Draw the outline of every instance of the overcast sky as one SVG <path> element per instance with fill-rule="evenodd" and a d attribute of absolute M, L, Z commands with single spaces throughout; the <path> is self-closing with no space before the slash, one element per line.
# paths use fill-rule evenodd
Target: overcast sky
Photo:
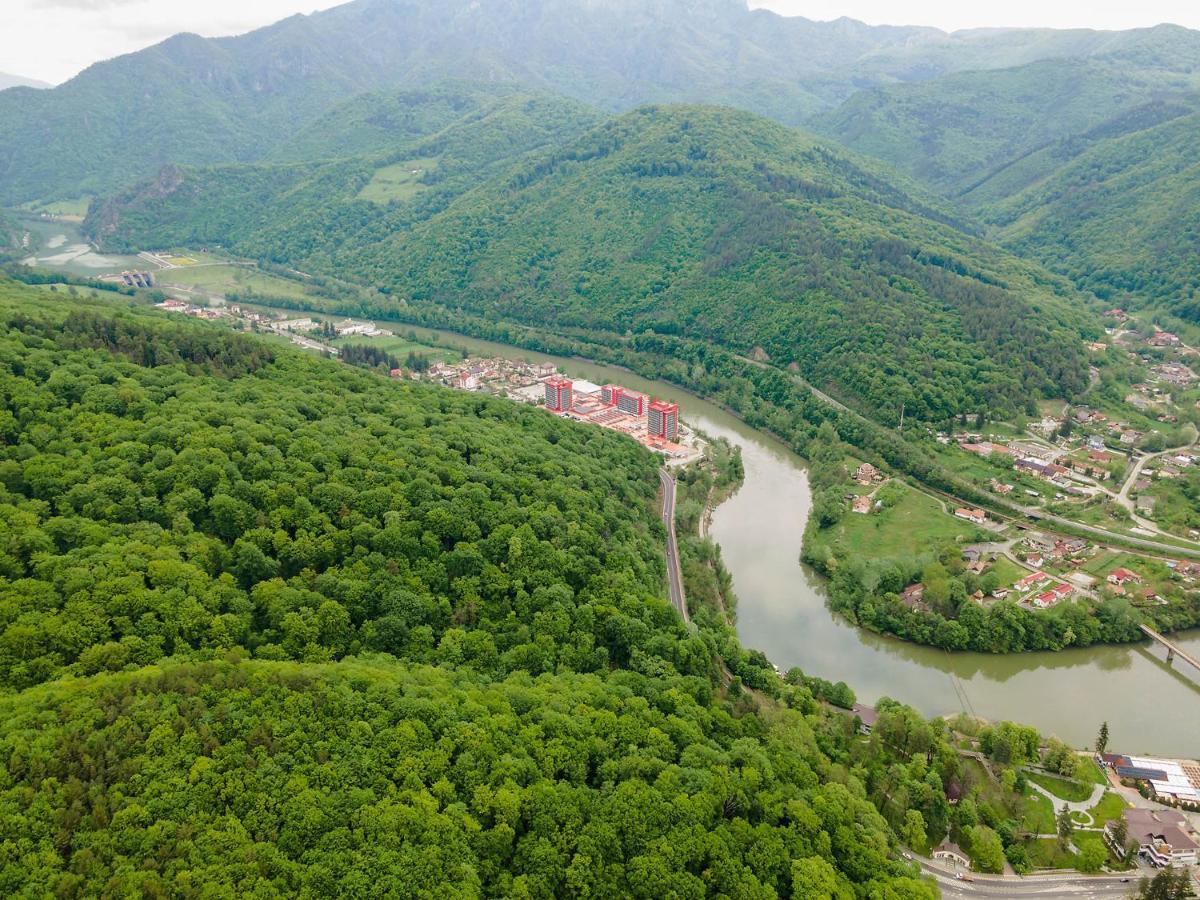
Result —
<path fill-rule="evenodd" d="M 59 83 L 96 61 L 148 46 L 182 30 L 210 36 L 240 33 L 290 15 L 338 5 L 339 0 L 95 0 L 0 0 L 0 71 Z M 816 19 L 832 19 L 845 15 L 874 24 L 915 24 L 936 26 L 948 30 L 981 26 L 1023 26 L 1128 28 L 1168 21 L 1200 29 L 1200 3 L 1195 0 L 1121 0 L 1009 0 L 1003 3 L 972 3 L 961 0 L 750 0 L 752 5 Z"/>

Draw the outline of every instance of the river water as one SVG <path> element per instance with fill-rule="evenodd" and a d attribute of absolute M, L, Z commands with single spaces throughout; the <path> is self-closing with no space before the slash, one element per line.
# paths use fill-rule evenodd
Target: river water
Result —
<path fill-rule="evenodd" d="M 682 417 L 711 435 L 724 437 L 741 446 L 746 477 L 742 488 L 714 512 L 711 532 L 732 575 L 737 599 L 738 634 L 744 645 L 761 650 L 782 669 L 798 665 L 807 673 L 849 684 L 864 703 L 889 695 L 933 716 L 965 710 L 992 720 L 1007 719 L 1032 725 L 1077 747 L 1090 745 L 1103 719 L 1110 723 L 1110 748 L 1123 752 L 1195 757 L 1200 751 L 1200 676 L 1178 660 L 1172 669 L 1165 664 L 1165 652 L 1149 645 L 1105 646 L 1056 652 L 1002 655 L 946 652 L 866 632 L 849 624 L 828 609 L 821 578 L 798 561 L 811 499 L 804 463 L 779 442 L 744 424 L 731 414 L 672 385 L 645 379 L 613 367 L 526 351 L 446 332 L 414 329 L 423 336 L 437 335 L 440 342 L 466 347 L 473 354 L 556 362 L 569 374 L 599 383 L 615 382 L 680 403 Z M 1200 630 L 1175 636 L 1178 644 L 1200 655 Z"/>

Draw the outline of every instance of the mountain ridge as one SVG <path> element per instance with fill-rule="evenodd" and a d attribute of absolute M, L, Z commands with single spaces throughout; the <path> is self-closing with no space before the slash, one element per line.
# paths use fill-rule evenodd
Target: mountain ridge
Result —
<path fill-rule="evenodd" d="M 876 27 L 845 21 L 822 23 L 748 8 L 735 0 L 696 4 L 681 0 L 658 0 L 653 4 L 598 4 L 580 0 L 497 1 L 484 5 L 465 0 L 444 3 L 359 0 L 307 16 L 294 16 L 244 35 L 210 39 L 182 33 L 140 52 L 95 64 L 53 91 L 0 93 L 0 203 L 11 204 L 111 191 L 168 163 L 201 165 L 262 160 L 287 134 L 310 125 L 337 105 L 362 92 L 428 85 L 452 77 L 486 81 L 516 81 L 536 91 L 563 94 L 613 112 L 652 102 L 712 102 L 738 106 L 794 125 L 844 100 L 860 88 L 900 80 L 924 79 L 946 71 L 1011 64 L 1013 56 L 1112 53 L 1115 47 L 1185 41 L 1173 32 L 1041 33 L 1034 49 L 1018 47 L 1023 32 L 959 37 L 920 27 Z"/>

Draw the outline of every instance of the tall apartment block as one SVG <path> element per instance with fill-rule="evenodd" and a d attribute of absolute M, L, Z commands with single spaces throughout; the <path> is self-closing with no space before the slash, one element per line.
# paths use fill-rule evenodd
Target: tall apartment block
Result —
<path fill-rule="evenodd" d="M 678 436 L 679 408 L 677 404 L 658 400 L 654 400 L 649 403 L 647 429 L 649 435 L 656 436 L 675 443 Z"/>
<path fill-rule="evenodd" d="M 557 412 L 565 412 L 571 408 L 573 400 L 573 382 L 568 379 L 550 379 L 545 382 L 545 404 L 547 409 Z"/>

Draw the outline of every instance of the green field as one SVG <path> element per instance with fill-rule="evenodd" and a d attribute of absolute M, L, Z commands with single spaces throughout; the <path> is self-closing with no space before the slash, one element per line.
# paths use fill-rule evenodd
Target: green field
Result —
<path fill-rule="evenodd" d="M 1112 820 L 1119 818 L 1129 806 L 1116 792 L 1108 791 L 1103 796 L 1100 802 L 1089 811 L 1093 819 L 1093 826 L 1100 827 Z"/>
<path fill-rule="evenodd" d="M 250 268 L 231 264 L 207 265 L 184 266 L 159 272 L 157 276 L 161 285 L 201 289 L 224 294 L 235 293 L 240 294 L 253 293 L 267 296 L 301 300 L 310 298 L 314 294 L 299 282 L 260 272 Z"/>
<path fill-rule="evenodd" d="M 403 362 L 405 357 L 411 352 L 426 356 L 431 361 L 456 362 L 462 360 L 462 353 L 449 347 L 440 347 L 415 341 L 402 335 L 395 335 L 388 337 L 366 337 L 359 335 L 339 338 L 331 342 L 336 346 L 343 346 L 347 344 L 366 344 L 382 348 Z"/>
<path fill-rule="evenodd" d="M 868 557 L 893 557 L 927 552 L 938 543 L 946 541 L 976 541 L 985 537 L 977 528 L 945 513 L 938 502 L 926 495 L 905 486 L 903 496 L 896 505 L 873 515 L 846 514 L 834 527 L 815 533 L 814 540 L 853 549 L 855 553 Z"/>
<path fill-rule="evenodd" d="M 77 198 L 43 203 L 35 203 L 27 204 L 23 208 L 33 212 L 73 219 L 82 219 L 86 214 L 92 198 L 87 196 Z"/>
<path fill-rule="evenodd" d="M 439 162 L 436 157 L 405 161 L 377 169 L 370 182 L 360 191 L 358 198 L 376 203 L 384 203 L 410 200 L 426 188 L 419 180 Z"/>
<path fill-rule="evenodd" d="M 1093 789 L 1092 784 L 1080 784 L 1052 775 L 1044 773 L 1032 773 L 1026 772 L 1026 777 L 1032 782 L 1050 792 L 1060 799 L 1072 802 L 1081 802 L 1089 798 Z"/>
<path fill-rule="evenodd" d="M 1003 587 L 1010 588 L 1018 580 L 1029 572 L 1004 556 L 998 556 L 993 562 L 989 572 L 995 572 L 1000 579 L 1000 583 Z"/>

